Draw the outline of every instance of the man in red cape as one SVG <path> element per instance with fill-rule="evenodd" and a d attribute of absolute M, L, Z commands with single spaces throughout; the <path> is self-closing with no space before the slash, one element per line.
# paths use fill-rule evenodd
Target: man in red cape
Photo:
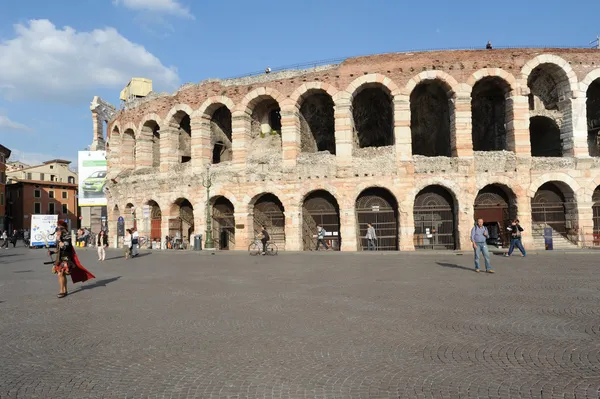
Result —
<path fill-rule="evenodd" d="M 58 277 L 60 289 L 59 298 L 62 298 L 68 295 L 66 275 L 70 274 L 73 283 L 83 282 L 96 277 L 82 266 L 76 254 L 71 242 L 71 237 L 69 233 L 67 224 L 63 221 L 59 221 L 55 234 L 56 238 L 57 247 L 57 258 L 52 270 Z M 49 251 L 50 254 L 56 253 L 53 251 Z"/>

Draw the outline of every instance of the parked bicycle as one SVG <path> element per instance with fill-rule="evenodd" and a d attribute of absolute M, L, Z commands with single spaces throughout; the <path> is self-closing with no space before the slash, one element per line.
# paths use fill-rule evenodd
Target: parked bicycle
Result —
<path fill-rule="evenodd" d="M 253 242 L 249 245 L 248 249 L 250 256 L 256 256 L 263 253 L 263 245 L 259 238 L 255 238 Z M 275 243 L 268 241 L 265 246 L 265 250 L 264 255 L 274 256 L 278 254 L 278 249 Z"/>

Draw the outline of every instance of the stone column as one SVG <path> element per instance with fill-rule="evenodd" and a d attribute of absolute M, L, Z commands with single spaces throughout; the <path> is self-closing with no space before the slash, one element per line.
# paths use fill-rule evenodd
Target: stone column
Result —
<path fill-rule="evenodd" d="M 166 249 L 166 244 L 165 237 L 170 234 L 169 233 L 169 221 L 171 217 L 168 212 L 163 211 L 161 219 L 161 249 Z"/>
<path fill-rule="evenodd" d="M 507 109 L 509 106 L 511 110 L 510 112 L 512 119 L 507 124 L 507 147 L 508 151 L 514 151 L 518 157 L 531 157 L 531 149 L 529 125 L 530 114 L 529 109 L 529 100 L 527 95 L 515 95 L 507 99 Z"/>
<path fill-rule="evenodd" d="M 452 156 L 463 157 L 473 157 L 472 127 L 471 114 L 471 98 L 469 94 L 457 93 L 456 97 L 450 101 L 450 108 L 454 107 L 454 116 L 451 120 L 451 136 Z"/>
<path fill-rule="evenodd" d="M 152 143 L 151 139 L 144 137 L 138 137 L 136 144 L 136 163 L 135 168 L 138 169 L 152 167 Z"/>
<path fill-rule="evenodd" d="M 578 229 L 578 247 L 592 247 L 593 245 L 593 202 L 586 202 L 578 202 L 577 205 L 578 221 L 577 219 Z"/>
<path fill-rule="evenodd" d="M 204 170 L 206 165 L 212 163 L 211 129 L 211 122 L 210 118 L 203 116 L 194 116 L 191 120 L 191 162 L 193 171 L 200 173 Z"/>
<path fill-rule="evenodd" d="M 587 130 L 587 116 L 586 99 L 585 95 L 578 94 L 579 96 L 570 100 L 570 105 L 572 117 L 571 119 L 572 127 L 572 152 L 575 157 L 582 158 L 589 158 L 589 152 L 587 138 L 588 131 Z"/>
<path fill-rule="evenodd" d="M 336 156 L 336 161 L 339 166 L 350 166 L 352 163 L 352 159 L 354 143 L 354 135 L 353 120 L 351 110 L 351 99 L 349 94 L 341 91 L 341 94 L 336 95 L 334 108 L 335 128 Z"/>
<path fill-rule="evenodd" d="M 178 130 L 170 126 L 165 127 L 167 128 L 161 129 L 160 134 L 160 172 L 167 172 L 170 168 L 178 163 L 177 149 L 178 139 Z"/>
<path fill-rule="evenodd" d="M 235 230 L 235 250 L 247 250 L 251 240 L 254 238 L 254 225 L 253 216 L 247 212 L 247 209 L 241 211 L 234 211 L 234 218 L 236 227 Z"/>
<path fill-rule="evenodd" d="M 117 175 L 120 171 L 122 169 L 122 165 L 120 163 L 121 137 L 119 134 L 112 133 L 110 139 L 110 144 L 109 149 L 110 149 L 107 153 L 107 167 L 111 175 Z"/>
<path fill-rule="evenodd" d="M 529 249 L 544 249 L 542 248 L 535 248 L 534 244 L 533 227 L 531 211 L 531 199 L 527 195 L 517 197 L 517 219 L 519 219 L 520 225 L 524 230 L 521 241 L 526 251 Z"/>
<path fill-rule="evenodd" d="M 457 233 L 459 241 L 459 249 L 465 251 L 472 250 L 473 248 L 470 239 L 470 233 L 475 223 L 474 218 L 474 198 L 470 196 L 462 196 L 463 201 L 458 200 L 457 219 L 458 224 L 457 229 Z"/>
<path fill-rule="evenodd" d="M 408 95 L 398 95 L 393 98 L 394 110 L 394 129 L 396 158 L 396 164 L 398 165 L 402 162 L 412 160 L 412 140 L 410 124 L 411 120 L 410 103 Z"/>
<path fill-rule="evenodd" d="M 232 114 L 232 142 L 233 164 L 236 166 L 245 166 L 247 161 L 248 151 L 248 147 L 250 142 L 251 126 L 251 116 L 244 111 L 234 111 Z"/>
<path fill-rule="evenodd" d="M 197 202 L 192 204 L 193 208 L 194 230 L 193 235 L 202 234 L 202 246 L 204 247 L 206 236 L 206 201 L 205 199 L 206 195 L 206 191 L 202 190 L 200 194 L 204 200 L 200 200 Z M 190 248 L 193 249 L 194 242 L 194 238 L 193 236 L 190 244 Z"/>
<path fill-rule="evenodd" d="M 340 233 L 342 242 L 340 251 L 350 252 L 358 250 L 357 235 L 357 227 L 356 216 L 354 207 L 344 209 L 340 209 Z"/>
<path fill-rule="evenodd" d="M 101 150 L 105 150 L 105 144 L 103 127 L 104 121 L 100 114 L 96 111 L 92 111 L 93 129 L 93 141 L 90 147 L 91 151 Z"/>
<path fill-rule="evenodd" d="M 414 198 L 410 201 L 406 201 L 401 203 L 399 211 L 399 247 L 400 251 L 415 251 L 414 242 L 414 229 L 415 231 L 414 220 L 413 208 L 414 204 Z"/>
<path fill-rule="evenodd" d="M 282 127 L 281 131 L 282 139 L 282 160 L 284 166 L 292 167 L 297 164 L 297 158 L 300 152 L 300 126 L 299 111 L 295 104 L 284 104 L 280 111 Z"/>
<path fill-rule="evenodd" d="M 284 211 L 285 221 L 285 251 L 302 251 L 302 222 L 301 213 L 298 208 L 295 208 Z"/>

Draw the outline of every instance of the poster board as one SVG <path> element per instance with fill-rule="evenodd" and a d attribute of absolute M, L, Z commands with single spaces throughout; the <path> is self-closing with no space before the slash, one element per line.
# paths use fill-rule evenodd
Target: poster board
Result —
<path fill-rule="evenodd" d="M 54 235 L 57 225 L 58 219 L 58 215 L 43 215 L 35 214 L 31 216 L 30 246 L 45 246 L 47 242 L 51 246 L 55 245 L 55 235 Z"/>
<path fill-rule="evenodd" d="M 104 189 L 106 184 L 107 168 L 106 151 L 78 151 L 78 163 L 79 185 L 78 190 L 79 206 L 107 206 L 107 201 Z"/>

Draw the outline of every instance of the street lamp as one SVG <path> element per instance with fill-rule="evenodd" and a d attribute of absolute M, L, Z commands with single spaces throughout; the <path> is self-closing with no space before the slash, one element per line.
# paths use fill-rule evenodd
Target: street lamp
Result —
<path fill-rule="evenodd" d="M 211 211 L 210 200 L 210 189 L 214 175 L 210 174 L 210 164 L 207 164 L 206 169 L 206 175 L 202 177 L 202 184 L 206 189 L 206 232 L 205 249 L 214 249 L 214 241 L 212 235 Z"/>

